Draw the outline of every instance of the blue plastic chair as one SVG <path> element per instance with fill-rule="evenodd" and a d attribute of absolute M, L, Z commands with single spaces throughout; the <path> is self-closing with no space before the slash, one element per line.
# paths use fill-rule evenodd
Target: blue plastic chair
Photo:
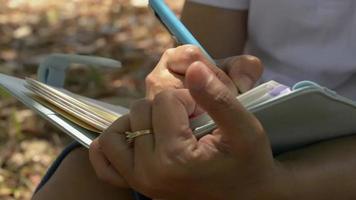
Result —
<path fill-rule="evenodd" d="M 63 88 L 66 76 L 66 71 L 71 64 L 83 64 L 89 66 L 100 68 L 119 68 L 122 66 L 121 62 L 112 59 L 100 57 L 92 56 L 87 56 L 71 54 L 52 54 L 46 58 L 43 62 L 41 62 L 37 72 L 38 80 L 49 85 L 60 88 Z"/>

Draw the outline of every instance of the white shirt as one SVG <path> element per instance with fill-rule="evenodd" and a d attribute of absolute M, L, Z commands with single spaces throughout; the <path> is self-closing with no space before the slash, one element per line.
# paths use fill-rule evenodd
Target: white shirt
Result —
<path fill-rule="evenodd" d="M 356 0 L 190 0 L 196 2 L 223 8 L 243 10 L 249 9 L 248 30 L 248 42 L 246 48 L 247 53 L 257 56 L 262 60 L 265 66 L 265 71 L 262 77 L 263 81 L 274 80 L 288 85 L 292 85 L 298 81 L 307 80 L 311 80 L 336 91 L 340 94 L 356 100 Z"/>

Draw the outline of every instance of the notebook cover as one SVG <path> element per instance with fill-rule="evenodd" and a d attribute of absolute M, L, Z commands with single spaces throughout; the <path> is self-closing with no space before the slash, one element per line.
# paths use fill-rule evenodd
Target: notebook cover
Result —
<path fill-rule="evenodd" d="M 318 142 L 325 140 L 356 134 L 356 103 L 346 98 L 339 95 L 333 91 L 309 81 L 304 81 L 299 83 L 293 88 L 293 92 L 289 94 L 253 107 L 250 109 L 261 122 L 271 142 L 272 149 L 274 154 L 278 154 Z"/>

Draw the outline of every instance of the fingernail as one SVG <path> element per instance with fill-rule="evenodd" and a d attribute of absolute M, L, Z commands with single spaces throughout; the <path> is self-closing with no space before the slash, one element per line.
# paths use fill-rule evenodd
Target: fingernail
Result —
<path fill-rule="evenodd" d="M 203 89 L 207 86 L 209 82 L 213 80 L 213 75 L 211 71 L 203 64 L 199 62 L 195 62 L 192 70 L 194 70 L 194 76 L 191 81 L 191 88 L 195 90 L 199 90 Z"/>
<path fill-rule="evenodd" d="M 254 82 L 249 76 L 245 75 L 242 75 L 240 76 L 234 80 L 234 81 L 238 88 L 240 92 L 240 93 L 244 93 L 251 89 L 252 89 L 252 88 L 254 84 Z"/>

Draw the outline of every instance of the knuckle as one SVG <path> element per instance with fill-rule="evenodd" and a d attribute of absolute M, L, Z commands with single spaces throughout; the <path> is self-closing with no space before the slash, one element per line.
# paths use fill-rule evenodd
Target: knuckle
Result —
<path fill-rule="evenodd" d="M 214 102 L 221 107 L 228 109 L 229 109 L 233 108 L 233 104 L 235 100 L 235 98 L 231 93 L 230 91 L 226 89 L 221 89 L 214 98 Z"/>
<path fill-rule="evenodd" d="M 160 78 L 155 75 L 149 74 L 151 75 L 148 75 L 145 79 L 145 83 L 148 90 L 150 89 L 159 88 L 162 86 L 162 78 L 160 82 Z"/>
<path fill-rule="evenodd" d="M 250 55 L 243 55 L 239 56 L 236 56 L 226 59 L 224 63 L 225 66 L 228 70 L 232 68 L 239 68 L 245 66 L 262 66 L 262 61 L 258 58 L 254 56 Z"/>
<path fill-rule="evenodd" d="M 197 60 L 201 58 L 202 54 L 202 53 L 199 47 L 192 45 L 184 45 L 183 58 L 183 59 L 188 60 Z"/>
<path fill-rule="evenodd" d="M 253 65 L 257 65 L 262 66 L 262 63 L 260 59 L 254 56 L 250 55 L 244 55 L 239 58 L 241 59 L 243 63 L 247 64 L 248 63 Z"/>
<path fill-rule="evenodd" d="M 169 58 L 173 56 L 175 52 L 175 48 L 170 48 L 166 50 L 165 51 L 163 55 L 165 57 Z"/>
<path fill-rule="evenodd" d="M 150 74 L 145 78 L 145 81 L 146 85 L 153 85 L 155 83 L 155 79 L 154 75 Z"/>

